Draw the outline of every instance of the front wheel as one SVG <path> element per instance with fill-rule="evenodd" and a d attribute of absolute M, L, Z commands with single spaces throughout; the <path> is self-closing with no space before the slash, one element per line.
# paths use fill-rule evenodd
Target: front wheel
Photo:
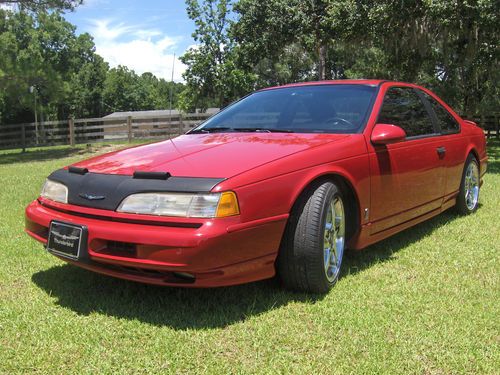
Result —
<path fill-rule="evenodd" d="M 289 288 L 295 290 L 316 293 L 325 293 L 336 283 L 340 272 L 345 248 L 346 230 L 346 220 L 345 203 L 342 192 L 335 183 L 329 181 L 312 186 L 299 200 L 293 210 L 283 239 L 278 260 L 278 273 L 284 285 Z"/>
<path fill-rule="evenodd" d="M 479 201 L 480 183 L 480 178 L 479 165 L 475 157 L 471 153 L 466 160 L 456 205 L 456 210 L 463 215 L 469 214 L 477 210 Z"/>

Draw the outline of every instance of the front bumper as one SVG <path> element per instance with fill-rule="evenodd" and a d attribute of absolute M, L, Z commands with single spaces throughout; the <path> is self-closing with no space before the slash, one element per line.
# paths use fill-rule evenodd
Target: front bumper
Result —
<path fill-rule="evenodd" d="M 125 279 L 152 284 L 194 287 L 212 287 L 239 284 L 272 277 L 275 273 L 274 264 L 288 216 L 284 215 L 242 223 L 239 216 L 217 219 L 158 218 L 144 215 L 119 214 L 115 212 L 60 204 L 40 198 L 31 203 L 26 209 L 26 233 L 46 245 L 48 234 L 48 229 L 52 220 L 86 226 L 88 230 L 88 260 L 78 261 L 60 258 L 81 267 L 104 274 Z"/>

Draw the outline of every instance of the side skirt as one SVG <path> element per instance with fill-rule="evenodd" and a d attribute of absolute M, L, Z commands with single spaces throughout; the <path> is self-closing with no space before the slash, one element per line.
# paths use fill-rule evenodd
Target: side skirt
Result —
<path fill-rule="evenodd" d="M 456 196 L 445 201 L 442 206 L 410 220 L 397 225 L 374 234 L 370 234 L 371 227 L 371 223 L 363 225 L 358 235 L 352 239 L 348 244 L 348 248 L 354 250 L 360 250 L 374 243 L 378 242 L 404 230 L 438 215 L 444 211 L 454 206 L 456 202 Z"/>

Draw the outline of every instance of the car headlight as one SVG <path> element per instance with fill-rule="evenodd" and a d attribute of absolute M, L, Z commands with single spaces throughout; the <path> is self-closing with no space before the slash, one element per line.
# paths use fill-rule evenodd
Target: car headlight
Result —
<path fill-rule="evenodd" d="M 221 193 L 199 194 L 173 193 L 143 193 L 133 194 L 124 199 L 117 210 L 118 212 L 155 215 L 183 217 L 208 218 L 232 216 L 239 214 L 239 208 L 236 196 L 234 192 L 225 192 Z"/>
<path fill-rule="evenodd" d="M 45 198 L 58 202 L 63 203 L 67 203 L 68 199 L 68 190 L 66 186 L 60 183 L 47 179 L 45 183 L 42 188 L 41 194 L 40 195 Z"/>

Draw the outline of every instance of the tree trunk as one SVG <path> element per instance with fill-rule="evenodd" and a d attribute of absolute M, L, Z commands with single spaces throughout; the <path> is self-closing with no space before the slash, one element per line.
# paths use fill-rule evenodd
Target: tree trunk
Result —
<path fill-rule="evenodd" d="M 318 79 L 321 80 L 325 80 L 326 78 L 326 66 L 327 46 L 324 44 L 320 43 L 318 46 Z"/>

